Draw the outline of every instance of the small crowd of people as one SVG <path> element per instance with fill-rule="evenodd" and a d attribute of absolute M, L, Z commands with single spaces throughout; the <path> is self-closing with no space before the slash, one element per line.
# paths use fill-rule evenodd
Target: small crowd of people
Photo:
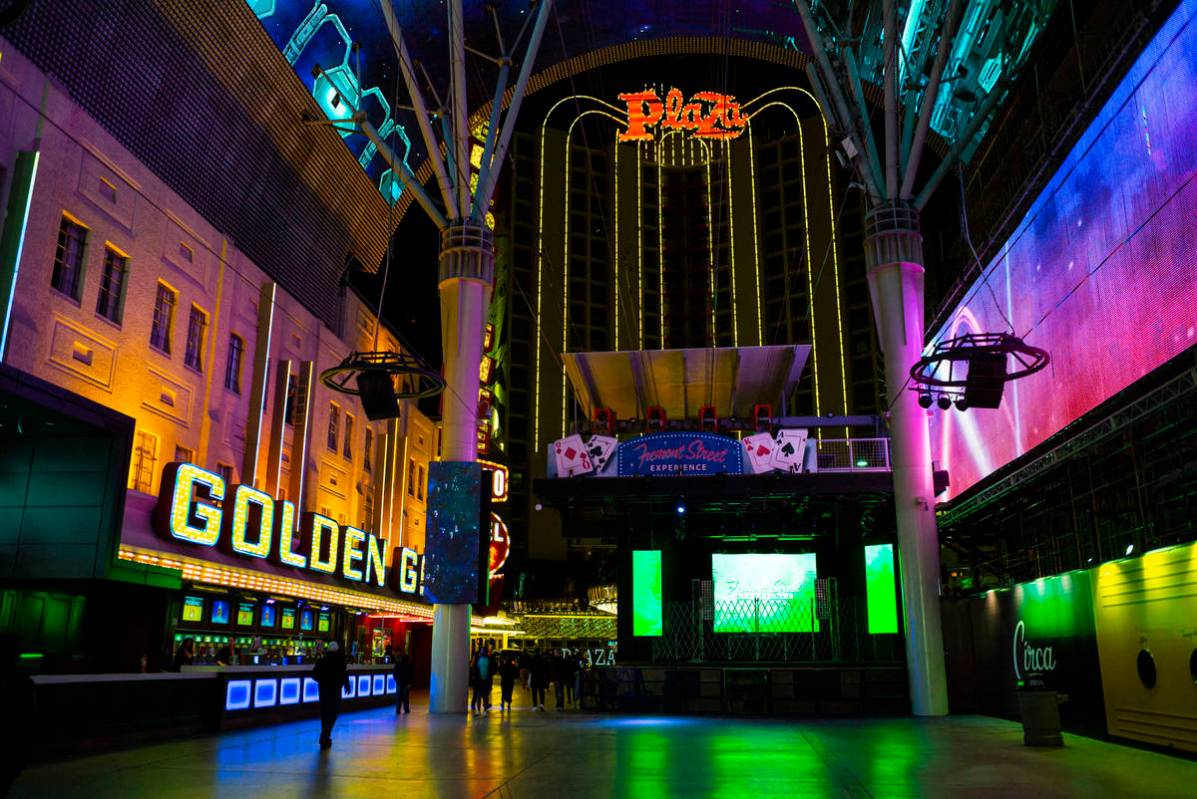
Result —
<path fill-rule="evenodd" d="M 581 706 L 582 661 L 576 655 L 566 650 L 556 649 L 543 653 L 535 649 L 518 652 L 494 652 L 484 645 L 479 648 L 471 659 L 469 669 L 470 688 L 472 692 L 471 711 L 476 715 L 490 712 L 494 678 L 498 676 L 500 684 L 500 712 L 512 710 L 514 689 L 517 681 L 530 691 L 533 711 L 545 711 L 545 699 L 550 682 L 555 686 L 556 711 L 564 711 L 568 705 Z"/>

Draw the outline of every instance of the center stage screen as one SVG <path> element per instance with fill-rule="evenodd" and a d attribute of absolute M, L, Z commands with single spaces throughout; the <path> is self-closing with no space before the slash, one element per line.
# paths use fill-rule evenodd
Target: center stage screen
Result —
<path fill-rule="evenodd" d="M 712 554 L 712 576 L 714 587 L 714 633 L 750 633 L 819 632 L 819 627 L 815 605 L 816 557 L 813 553 L 799 554 Z"/>
<path fill-rule="evenodd" d="M 1197 0 L 1184 0 L 1147 46 L 979 279 L 933 338 L 934 342 L 972 332 L 1014 331 L 1028 343 L 1049 350 L 1052 362 L 1045 372 L 1008 384 L 1000 409 L 936 412 L 932 418 L 931 441 L 933 457 L 950 474 L 951 488 L 940 500 L 950 499 L 1046 440 L 1059 430 L 1197 342 L 1197 238 L 1192 227 L 1197 208 L 1197 148 L 1192 145 L 1197 118 Z"/>

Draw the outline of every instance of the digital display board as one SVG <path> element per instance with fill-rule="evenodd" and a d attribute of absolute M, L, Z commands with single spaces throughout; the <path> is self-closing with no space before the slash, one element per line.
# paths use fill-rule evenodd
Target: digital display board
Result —
<path fill-rule="evenodd" d="M 276 623 L 276 609 L 274 605 L 270 604 L 265 604 L 261 607 L 260 626 L 267 628 L 273 628 Z"/>
<path fill-rule="evenodd" d="M 318 617 L 317 631 L 323 633 L 329 632 L 331 623 L 330 614 L 326 612 L 321 612 Z"/>
<path fill-rule="evenodd" d="M 190 596 L 185 596 L 182 612 L 182 620 L 188 622 L 202 622 L 203 616 L 204 601 L 202 597 Z"/>
<path fill-rule="evenodd" d="M 791 554 L 769 554 L 761 553 L 727 554 L 717 553 L 712 555 L 712 576 L 714 593 L 713 628 L 715 633 L 748 633 L 819 632 L 819 625 L 815 606 L 816 558 L 814 553 Z"/>
<path fill-rule="evenodd" d="M 931 427 L 933 457 L 950 475 L 951 486 L 941 500 L 952 499 L 1197 342 L 1197 236 L 1192 225 L 1197 211 L 1197 148 L 1192 145 L 1197 125 L 1197 2 L 1185 0 L 1159 30 L 1095 117 L 1004 245 L 933 338 L 933 343 L 970 332 L 1000 332 L 1012 328 L 1029 344 L 1047 349 L 1052 359 L 1047 371 L 1008 384 L 1000 409 L 933 412 Z"/>
<path fill-rule="evenodd" d="M 425 562 L 425 598 L 434 603 L 473 603 L 478 601 L 479 561 L 481 542 L 481 466 L 475 462 L 436 462 L 429 464 Z"/>
<path fill-rule="evenodd" d="M 296 618 L 296 610 L 293 608 L 283 608 L 281 615 L 281 629 L 286 630 L 292 630 L 295 628 Z"/>
<path fill-rule="evenodd" d="M 632 579 L 633 596 L 632 603 L 634 636 L 661 636 L 663 632 L 662 607 L 662 583 L 661 552 L 654 550 L 649 551 L 632 551 L 633 574 Z"/>
<path fill-rule="evenodd" d="M 312 610 L 302 610 L 300 617 L 300 627 L 301 631 L 312 631 L 314 624 L 314 618 Z"/>
<path fill-rule="evenodd" d="M 237 626 L 253 626 L 254 620 L 256 613 L 256 604 L 251 602 L 241 602 L 238 607 L 237 622 Z"/>
<path fill-rule="evenodd" d="M 868 633 L 873 634 L 898 633 L 897 605 L 893 548 L 892 544 L 864 546 L 864 559 L 866 583 L 867 615 Z"/>
<path fill-rule="evenodd" d="M 211 614 L 210 619 L 212 624 L 227 624 L 229 620 L 229 601 L 217 599 L 212 602 Z"/>

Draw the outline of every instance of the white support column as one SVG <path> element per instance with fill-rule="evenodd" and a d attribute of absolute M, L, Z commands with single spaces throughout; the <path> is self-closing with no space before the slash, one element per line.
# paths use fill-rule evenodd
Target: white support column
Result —
<path fill-rule="evenodd" d="M 443 435 L 442 456 L 445 461 L 469 462 L 477 460 L 477 403 L 484 331 L 493 280 L 494 249 L 491 234 L 482 224 L 447 227 L 442 233 L 438 288 L 441 302 L 442 341 L 446 387 L 443 397 Z M 467 709 L 470 605 L 437 604 L 434 608 L 430 696 L 430 713 L 461 713 Z"/>
<path fill-rule="evenodd" d="M 909 368 L 920 358 L 924 339 L 924 272 L 917 211 L 896 203 L 871 210 L 867 222 L 866 256 L 869 285 L 880 342 L 884 351 L 887 394 L 890 406 L 891 455 L 900 562 L 909 688 L 913 714 L 921 716 L 947 715 L 948 709 L 939 590 L 939 546 L 934 506 L 935 499 L 927 412 L 917 404 L 916 394 L 908 390 Z"/>

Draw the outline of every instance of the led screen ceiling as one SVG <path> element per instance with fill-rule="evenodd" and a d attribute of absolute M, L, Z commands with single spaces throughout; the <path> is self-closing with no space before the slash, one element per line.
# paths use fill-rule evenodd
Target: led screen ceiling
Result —
<path fill-rule="evenodd" d="M 748 633 L 817 632 L 819 628 L 815 604 L 816 557 L 813 553 L 799 554 L 712 554 L 712 578 L 714 586 L 714 633 Z"/>
<path fill-rule="evenodd" d="M 1000 409 L 938 412 L 931 419 L 933 457 L 950 472 L 951 488 L 941 499 L 950 499 L 1040 443 L 1072 421 L 1197 342 L 1197 146 L 1197 0 L 1184 0 L 1144 51 L 1055 174 L 1005 245 L 934 337 L 934 342 L 968 332 L 1009 330 L 1004 314 L 1027 343 L 1049 350 L 1053 362 L 1047 371 L 1008 385 Z"/>
<path fill-rule="evenodd" d="M 350 105 L 359 102 L 375 126 L 414 170 L 424 159 L 424 147 L 412 116 L 395 108 L 408 103 L 393 48 L 378 2 L 391 0 L 245 0 L 330 120 L 347 120 L 353 114 Z M 593 8 L 584 3 L 570 3 L 558 10 L 564 37 L 557 37 L 555 21 L 545 37 L 538 63 L 540 67 L 582 54 L 585 50 L 638 39 L 674 35 L 721 35 L 772 40 L 795 48 L 801 20 L 790 4 L 763 0 L 740 1 L 736 19 L 746 23 L 724 31 L 722 5 L 712 0 L 691 0 L 646 4 L 633 0 L 611 0 Z M 448 78 L 445 4 L 438 2 L 398 0 L 394 4 L 397 19 L 404 30 L 413 59 L 423 62 L 443 97 Z M 401 192 L 372 143 L 345 125 L 341 136 L 385 198 L 395 201 Z M 496 52 L 493 26 L 481 2 L 464 3 L 468 44 L 487 52 Z M 528 0 L 496 0 L 506 42 L 510 44 L 528 11 Z M 471 108 L 490 100 L 495 71 L 471 78 Z M 355 41 L 361 46 L 356 54 L 351 47 Z M 324 75 L 312 74 L 318 65 Z"/>

